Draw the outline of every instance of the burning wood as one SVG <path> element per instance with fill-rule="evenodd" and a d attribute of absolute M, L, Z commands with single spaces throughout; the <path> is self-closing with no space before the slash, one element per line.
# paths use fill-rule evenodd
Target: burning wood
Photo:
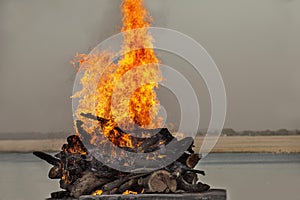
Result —
<path fill-rule="evenodd" d="M 111 142 L 119 147 L 131 152 L 138 153 L 147 153 L 157 151 L 161 146 L 169 144 L 174 138 L 170 132 L 166 128 L 156 129 L 145 129 L 137 128 L 131 131 L 124 131 L 115 125 L 110 131 L 110 135 L 114 136 L 113 138 L 109 138 Z M 109 120 L 99 117 L 93 115 L 89 113 L 85 114 L 82 113 L 81 115 L 87 118 L 93 119 L 98 121 L 101 127 L 105 127 L 107 123 L 110 123 Z M 81 125 L 84 124 L 78 119 L 76 123 L 77 130 L 81 133 L 85 132 Z M 124 138 L 130 141 L 130 146 L 123 145 L 124 143 Z M 141 136 L 141 137 L 136 137 L 132 136 L 129 132 Z M 88 134 L 83 134 L 89 139 L 90 139 Z M 149 137 L 142 137 L 144 135 Z"/>
<path fill-rule="evenodd" d="M 181 140 L 175 138 L 166 128 L 156 129 L 162 126 L 162 118 L 158 117 L 159 103 L 155 90 L 158 86 L 158 82 L 162 80 L 158 59 L 153 48 L 153 38 L 147 30 L 150 26 L 148 11 L 143 7 L 142 0 L 124 0 L 122 5 L 124 41 L 120 51 L 121 58 L 116 62 L 110 62 L 115 55 L 105 51 L 100 53 L 78 56 L 79 67 L 78 71 L 83 72 L 80 81 L 80 88 L 72 97 L 78 99 L 78 104 L 74 113 L 75 118 L 74 122 L 78 135 L 73 135 L 68 137 L 60 152 L 53 156 L 42 152 L 33 152 L 36 156 L 46 161 L 53 166 L 50 170 L 48 176 L 52 179 L 59 179 L 60 186 L 64 191 L 51 193 L 51 197 L 56 199 L 70 197 L 78 198 L 83 195 L 144 194 L 166 193 L 170 194 L 181 193 L 197 193 L 206 191 L 211 187 L 198 181 L 198 174 L 205 175 L 203 171 L 193 169 L 202 157 L 193 151 L 193 138 L 188 137 Z M 95 152 L 103 150 L 99 146 L 104 150 L 99 153 L 104 158 L 108 157 L 111 161 L 115 159 L 126 166 L 134 166 L 135 171 L 125 172 L 110 167 L 108 163 L 96 156 Z M 127 159 L 126 153 L 153 155 L 149 160 Z M 138 170 L 145 168 L 150 168 L 154 166 L 156 170 L 149 171 Z M 175 159 L 171 158 L 170 162 L 165 159 L 175 155 Z M 112 146 L 119 148 L 112 151 Z M 135 70 L 132 74 L 127 72 Z M 143 68 L 139 68 L 143 65 L 147 66 Z"/>
<path fill-rule="evenodd" d="M 78 198 L 82 195 L 98 194 L 105 195 L 117 194 L 164 193 L 187 193 L 202 192 L 208 190 L 209 186 L 198 181 L 198 174 L 204 175 L 203 171 L 193 169 L 200 159 L 199 155 L 194 153 L 192 144 L 181 157 L 171 164 L 161 169 L 152 172 L 138 173 L 128 173 L 119 171 L 111 168 L 105 165 L 90 154 L 83 144 L 79 136 L 73 135 L 67 138 L 67 143 L 62 145 L 62 150 L 54 156 L 41 152 L 34 152 L 34 155 L 46 161 L 53 166 L 50 170 L 48 176 L 52 179 L 60 179 L 60 186 L 64 191 L 52 193 L 51 198 L 65 198 L 66 196 Z M 153 149 L 159 148 L 159 145 L 166 143 L 168 137 L 173 138 L 167 129 L 161 129 L 162 131 L 157 134 L 158 135 L 144 141 L 143 145 L 139 151 L 145 152 L 150 146 L 154 146 Z M 138 151 L 138 148 L 131 151 Z M 119 130 L 116 126 L 114 129 Z"/>

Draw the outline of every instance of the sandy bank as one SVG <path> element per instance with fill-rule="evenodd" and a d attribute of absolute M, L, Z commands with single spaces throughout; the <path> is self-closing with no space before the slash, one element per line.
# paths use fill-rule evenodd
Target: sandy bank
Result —
<path fill-rule="evenodd" d="M 300 153 L 300 136 L 221 136 L 213 150 L 213 152 L 261 152 L 284 153 Z M 63 139 L 46 139 L 44 140 L 0 140 L 0 152 L 21 152 L 44 151 L 59 151 L 62 145 L 66 141 Z M 198 148 L 203 141 L 203 137 L 197 137 L 195 143 Z"/>

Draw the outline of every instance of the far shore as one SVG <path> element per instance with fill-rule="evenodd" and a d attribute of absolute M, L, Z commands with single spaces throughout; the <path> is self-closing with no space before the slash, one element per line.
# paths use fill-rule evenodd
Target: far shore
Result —
<path fill-rule="evenodd" d="M 220 137 L 217 143 L 214 147 L 212 152 L 224 153 L 222 152 L 238 153 L 240 152 L 245 153 L 249 152 L 254 153 L 300 153 L 300 136 L 299 135 L 295 136 L 224 136 Z M 197 137 L 195 144 L 196 148 L 201 146 L 204 137 Z"/>
<path fill-rule="evenodd" d="M 231 152 L 238 153 L 236 152 L 271 153 L 300 153 L 300 135 L 294 136 L 221 136 L 212 151 L 220 153 Z M 66 142 L 65 139 L 40 139 L 36 140 L 0 140 L 0 152 L 31 152 L 35 151 L 56 152 L 60 150 L 62 145 Z M 204 138 L 200 136 L 196 138 L 195 143 L 196 149 L 199 149 Z"/>

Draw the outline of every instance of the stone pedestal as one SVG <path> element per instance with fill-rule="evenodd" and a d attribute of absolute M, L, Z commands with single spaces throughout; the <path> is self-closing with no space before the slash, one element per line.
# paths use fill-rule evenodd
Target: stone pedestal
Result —
<path fill-rule="evenodd" d="M 220 189 L 212 189 L 208 191 L 201 193 L 193 193 L 173 194 L 147 194 L 127 195 L 101 195 L 95 196 L 89 195 L 80 197 L 79 200 L 226 200 L 226 190 Z"/>

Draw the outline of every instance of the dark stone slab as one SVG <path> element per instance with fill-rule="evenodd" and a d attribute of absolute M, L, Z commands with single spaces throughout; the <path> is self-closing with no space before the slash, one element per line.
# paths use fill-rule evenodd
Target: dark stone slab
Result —
<path fill-rule="evenodd" d="M 127 195 L 104 195 L 92 196 L 90 195 L 86 196 L 82 196 L 78 199 L 81 200 L 226 200 L 226 190 L 220 189 L 211 189 L 211 190 L 201 193 L 192 193 L 172 194 L 147 194 Z"/>

